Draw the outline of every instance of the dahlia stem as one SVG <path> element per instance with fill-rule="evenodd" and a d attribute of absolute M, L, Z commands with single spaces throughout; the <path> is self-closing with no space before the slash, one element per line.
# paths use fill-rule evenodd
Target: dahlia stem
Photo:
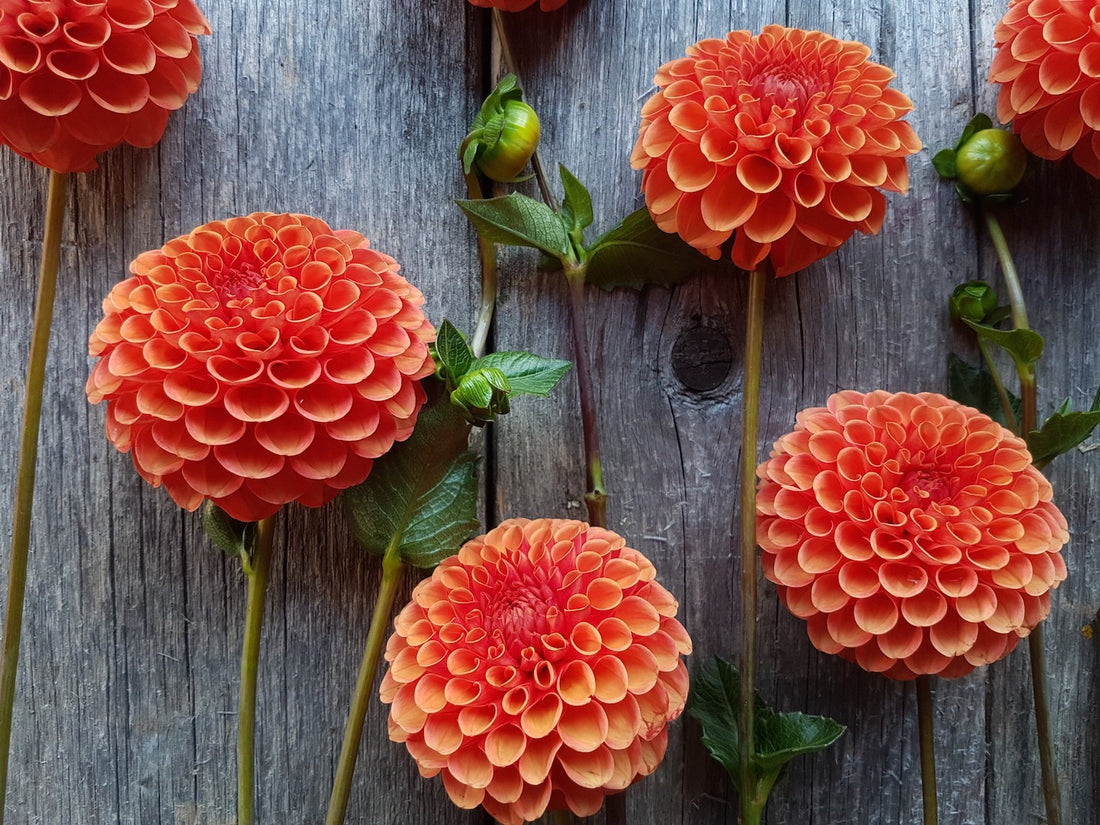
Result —
<path fill-rule="evenodd" d="M 241 562 L 248 579 L 246 610 L 241 659 L 238 725 L 238 808 L 237 825 L 252 825 L 254 818 L 255 779 L 254 772 L 254 752 L 258 665 L 265 600 L 271 562 L 274 533 L 274 516 L 258 521 L 254 551 L 250 556 L 242 551 Z"/>
<path fill-rule="evenodd" d="M 919 675 L 916 680 L 921 770 L 922 781 L 923 821 L 924 825 L 938 825 L 938 813 L 934 742 L 933 709 L 931 687 L 931 677 L 927 675 Z"/>
<path fill-rule="evenodd" d="M 1013 433 L 1020 434 L 1020 426 L 1007 391 L 1004 385 L 997 367 L 991 356 L 986 342 L 978 337 L 978 344 L 980 352 L 990 374 L 1008 427 Z"/>
<path fill-rule="evenodd" d="M 62 225 L 65 211 L 67 174 L 50 171 L 38 290 L 28 362 L 22 431 L 14 508 L 6 619 L 4 627 L 3 660 L 0 669 L 0 825 L 4 818 L 16 680 L 27 574 L 38 442 L 48 350 L 59 266 Z"/>
<path fill-rule="evenodd" d="M 583 435 L 587 474 L 587 489 L 585 500 L 590 523 L 595 526 L 606 527 L 607 494 L 604 487 L 597 418 L 587 338 L 585 292 L 586 265 L 582 264 L 566 264 L 565 273 L 570 292 L 570 313 L 574 344 L 574 356 L 576 367 L 581 410 Z"/>
<path fill-rule="evenodd" d="M 742 606 L 739 728 L 740 762 L 740 804 L 743 823 L 759 822 L 763 804 L 755 798 L 756 776 L 751 764 L 755 753 L 754 711 L 755 707 L 755 636 L 757 612 L 756 469 L 765 290 L 770 266 L 765 261 L 750 273 L 748 296 L 742 408 L 741 487 L 741 598 Z"/>
<path fill-rule="evenodd" d="M 496 254 L 495 245 L 478 234 L 478 241 L 481 276 L 481 297 L 479 310 L 470 346 L 478 358 L 483 354 L 488 338 L 490 328 L 494 313 L 498 287 Z M 472 199 L 480 199 L 484 197 L 480 181 L 476 172 L 472 170 L 465 178 L 468 196 Z"/>
<path fill-rule="evenodd" d="M 1041 780 L 1048 825 L 1063 825 L 1059 782 L 1055 763 L 1047 687 L 1047 676 L 1042 626 L 1040 622 L 1031 632 L 1028 637 L 1032 688 L 1041 773 Z M 1029 329 L 1026 305 L 1020 280 L 1007 242 L 999 222 L 991 210 L 983 210 L 986 225 L 999 260 L 1007 289 L 1014 327 L 1018 329 Z M 1038 427 L 1036 374 L 1033 367 L 1017 365 L 1020 386 L 1021 408 L 1021 435 L 1025 437 Z"/>
<path fill-rule="evenodd" d="M 325 825 L 340 825 L 344 823 L 366 715 L 373 692 L 374 683 L 395 599 L 402 577 L 403 567 L 399 552 L 401 535 L 394 535 L 382 559 L 382 575 L 377 599 L 369 628 L 363 657 L 351 704 L 326 818 Z"/>

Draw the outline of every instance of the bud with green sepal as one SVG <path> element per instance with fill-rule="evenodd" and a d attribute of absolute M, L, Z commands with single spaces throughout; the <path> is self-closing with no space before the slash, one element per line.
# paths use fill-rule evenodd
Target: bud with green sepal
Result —
<path fill-rule="evenodd" d="M 941 177 L 956 181 L 956 190 L 963 201 L 980 200 L 995 202 L 1007 199 L 1022 179 L 1026 170 L 1028 154 L 1017 136 L 1009 131 L 993 128 L 991 119 L 986 114 L 979 114 L 968 123 L 954 148 L 942 150 L 933 157 L 933 164 Z"/>
<path fill-rule="evenodd" d="M 949 309 L 952 318 L 958 320 L 969 320 L 978 323 L 984 323 L 997 307 L 997 294 L 991 285 L 983 281 L 974 280 L 959 285 L 954 290 L 949 301 Z"/>
<path fill-rule="evenodd" d="M 459 153 L 465 174 L 469 175 L 475 167 L 488 178 L 500 182 L 515 182 L 535 152 L 541 135 L 540 122 L 534 109 L 524 101 L 515 76 L 511 74 L 504 77 L 482 105 L 459 149 Z"/>

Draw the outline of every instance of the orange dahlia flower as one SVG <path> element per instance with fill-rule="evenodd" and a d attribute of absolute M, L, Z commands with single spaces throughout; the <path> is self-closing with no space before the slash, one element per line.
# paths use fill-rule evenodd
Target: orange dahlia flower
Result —
<path fill-rule="evenodd" d="M 418 380 L 434 371 L 427 347 L 435 332 L 422 313 L 423 295 L 398 274 L 395 260 L 374 250 L 358 232 L 331 229 L 324 221 L 302 215 L 259 213 L 206 224 L 131 263 L 132 277 L 115 286 L 103 304 L 104 316 L 90 337 L 89 352 L 99 358 L 86 385 L 90 402 L 108 401 L 106 434 L 119 451 L 130 452 L 137 471 L 154 486 L 164 485 L 178 505 L 193 511 L 207 498 L 238 520 L 256 522 L 291 500 L 318 507 L 367 477 L 374 459 L 411 434 L 424 394 Z"/>
<path fill-rule="evenodd" d="M 567 0 L 532 0 L 469 0 L 474 6 L 486 8 L 496 8 L 508 12 L 521 11 L 539 2 L 541 11 L 550 11 L 555 10 L 563 6 Z"/>
<path fill-rule="evenodd" d="M 903 680 L 926 674 L 958 676 L 1005 656 L 1050 611 L 1049 591 L 1067 576 L 1059 548 L 1068 540 L 1066 521 L 1051 501 L 1052 487 L 1032 463 L 1025 442 L 983 414 L 940 395 L 849 391 L 831 396 L 826 407 L 801 411 L 795 430 L 777 441 L 769 459 L 759 467 L 757 539 L 763 550 L 763 569 L 790 611 L 807 622 L 810 639 L 818 649 L 853 660 L 867 670 Z"/>
<path fill-rule="evenodd" d="M 680 715 L 688 692 L 688 676 L 680 655 L 691 652 L 691 641 L 675 617 L 677 601 L 655 581 L 654 566 L 615 533 L 577 521 L 512 519 L 468 543 L 415 588 L 412 602 L 399 613 L 385 653 L 390 666 L 381 683 L 381 699 L 390 704 L 390 738 L 405 743 L 426 778 L 441 773 L 447 793 L 461 808 L 483 807 L 506 825 L 537 819 L 548 807 L 587 816 L 598 811 L 607 792 L 619 791 L 656 769 L 667 747 L 667 723 Z"/>
<path fill-rule="evenodd" d="M 777 276 L 796 272 L 841 246 L 854 232 L 877 233 L 885 215 L 885 200 L 878 188 L 905 193 L 909 184 L 906 157 L 922 147 L 909 124 L 899 119 L 913 109 L 910 99 L 888 85 L 894 74 L 887 68 L 867 60 L 869 49 L 862 44 L 838 40 L 825 34 L 770 25 L 755 37 L 746 31 L 730 32 L 724 40 L 708 39 L 687 48 L 687 56 L 662 65 L 653 79 L 659 89 L 642 107 L 642 121 L 630 164 L 643 171 L 642 188 L 655 224 L 717 260 L 721 246 L 733 233 L 732 261 L 747 271 L 769 257 Z"/>
<path fill-rule="evenodd" d="M 94 169 L 96 154 L 124 142 L 140 147 L 151 147 L 162 137 L 169 112 L 179 108 L 200 83 L 201 67 L 196 35 L 210 33 L 209 24 L 192 0 L 0 0 L 0 142 L 32 161 L 61 173 Z"/>
<path fill-rule="evenodd" d="M 1074 161 L 1094 177 L 1100 178 L 1100 11 L 1097 0 L 1011 0 L 1008 10 L 994 31 L 996 53 L 989 75 L 990 82 L 1001 84 L 997 109 L 999 120 L 1012 125 L 1026 147 L 1039 157 L 1055 160 L 1063 157 L 1072 150 Z"/>

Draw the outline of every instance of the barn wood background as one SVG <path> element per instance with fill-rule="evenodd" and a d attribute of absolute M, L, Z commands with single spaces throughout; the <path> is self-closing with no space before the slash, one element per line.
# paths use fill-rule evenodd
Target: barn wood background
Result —
<path fill-rule="evenodd" d="M 103 436 L 103 410 L 85 403 L 86 342 L 103 298 L 138 253 L 212 219 L 259 210 L 307 212 L 365 233 L 427 294 L 430 317 L 471 328 L 478 287 L 474 236 L 452 199 L 463 191 L 455 150 L 488 85 L 490 17 L 461 0 L 416 3 L 393 0 L 202 0 L 216 33 L 202 42 L 205 80 L 153 151 L 115 150 L 70 184 L 56 325 L 50 360 L 8 809 L 10 823 L 222 825 L 234 821 L 236 685 L 245 585 L 237 563 L 209 546 L 197 515 L 180 512 L 164 492 L 147 487 Z M 912 192 L 891 202 L 882 234 L 856 240 L 808 270 L 768 286 L 761 449 L 791 427 L 796 412 L 841 388 L 944 391 L 947 349 L 962 346 L 945 315 L 945 298 L 956 282 L 999 277 L 992 249 L 929 163 L 976 111 L 993 111 L 995 94 L 985 81 L 1003 0 L 938 0 L 932 3 L 837 0 L 572 0 L 561 12 L 507 15 L 521 77 L 543 119 L 545 159 L 564 162 L 592 189 L 601 232 L 642 203 L 628 157 L 654 70 L 699 39 L 778 22 L 866 42 L 917 106 L 910 120 L 927 147 L 911 160 Z M 744 280 L 697 277 L 675 289 L 591 294 L 589 322 L 613 525 L 654 561 L 696 643 L 695 662 L 716 653 L 735 658 L 739 606 L 734 555 Z M 322 818 L 379 573 L 350 540 L 338 505 L 319 512 L 291 507 L 280 518 L 261 665 L 258 747 L 259 822 L 312 824 Z M 815 651 L 765 583 L 759 617 L 760 689 L 775 706 L 834 716 L 850 728 L 823 756 L 797 760 L 774 795 L 769 823 L 919 823 L 919 778 L 914 691 Z M 1023 186 L 1026 202 L 1003 215 L 1031 301 L 1032 323 L 1050 338 L 1040 373 L 1041 403 L 1047 412 L 1065 396 L 1086 404 L 1100 379 L 1100 241 L 1095 231 L 1100 185 L 1068 163 L 1036 163 Z M 1024 645 L 1006 661 L 935 688 L 942 821 L 970 825 L 1026 825 L 1042 821 Z M 1047 637 L 1058 763 L 1069 823 L 1096 823 L 1100 784 L 1096 718 L 1097 653 L 1081 632 L 1100 604 L 1100 453 L 1080 450 L 1059 459 L 1049 471 L 1074 537 L 1065 551 L 1071 578 L 1055 593 Z M 548 401 L 524 400 L 488 436 L 486 516 L 582 516 L 583 470 L 573 376 Z M 43 170 L 0 151 L 1 217 L 0 488 L 11 491 L 46 181 Z M 387 741 L 382 706 L 372 708 L 348 820 L 353 823 L 483 823 L 485 815 L 452 807 L 438 781 L 422 781 L 404 749 Z M 694 720 L 675 723 L 667 758 L 658 773 L 629 790 L 628 813 L 638 823 L 735 823 L 735 798 L 726 775 L 704 752 Z M 563 283 L 523 251 L 504 253 L 496 346 L 571 358 Z M 0 535 L 10 533 L 10 513 L 2 509 Z"/>

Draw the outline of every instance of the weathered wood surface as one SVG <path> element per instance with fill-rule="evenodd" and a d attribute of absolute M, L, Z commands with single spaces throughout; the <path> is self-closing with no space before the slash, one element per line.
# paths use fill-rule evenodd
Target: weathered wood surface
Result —
<path fill-rule="evenodd" d="M 478 298 L 474 237 L 450 199 L 462 192 L 454 151 L 485 90 L 489 61 L 489 16 L 459 0 L 422 4 L 377 0 L 204 0 L 215 34 L 203 43 L 205 81 L 154 151 L 115 150 L 71 184 L 60 293 L 50 365 L 8 807 L 10 823 L 224 825 L 234 819 L 236 682 L 245 586 L 237 563 L 208 546 L 196 515 L 182 514 L 163 492 L 148 488 L 103 436 L 103 412 L 84 401 L 86 342 L 103 298 L 135 255 L 208 220 L 258 210 L 308 212 L 369 235 L 428 296 L 429 314 L 469 327 Z M 544 157 L 564 163 L 592 189 L 600 231 L 639 205 L 638 177 L 627 161 L 654 70 L 698 39 L 776 21 L 864 41 L 917 104 L 910 119 L 927 147 L 911 161 L 912 191 L 891 201 L 884 231 L 768 288 L 760 450 L 790 428 L 796 412 L 841 388 L 944 391 L 947 348 L 961 346 L 945 315 L 945 297 L 960 280 L 999 277 L 991 247 L 929 163 L 977 110 L 992 111 L 996 93 L 984 82 L 1003 0 L 944 0 L 940 2 L 573 0 L 561 12 L 508 15 L 519 72 L 544 122 Z M 589 320 L 612 525 L 655 561 L 702 656 L 737 654 L 736 488 L 745 281 L 699 277 L 673 290 L 590 295 Z M 290 507 L 280 524 L 261 663 L 258 741 L 259 822 L 314 823 L 322 818 L 378 576 L 377 564 L 355 550 L 337 506 L 319 512 Z M 774 795 L 769 823 L 913 825 L 921 820 L 914 691 L 817 652 L 764 582 L 759 620 L 760 689 L 776 706 L 836 716 L 850 731 L 824 756 L 796 761 Z M 1049 409 L 1067 395 L 1084 404 L 1100 380 L 1100 240 L 1095 232 L 1100 185 L 1067 163 L 1036 165 L 1024 185 L 1028 202 L 1005 215 L 1036 327 L 1049 336 L 1040 376 L 1041 403 Z M 1024 645 L 1004 662 L 935 687 L 942 822 L 963 825 L 1028 825 L 1043 822 Z M 1046 630 L 1057 753 L 1069 824 L 1100 822 L 1096 648 L 1080 632 L 1100 605 L 1100 454 L 1081 450 L 1058 460 L 1050 474 L 1071 528 L 1070 577 L 1055 594 Z M 548 402 L 525 400 L 490 435 L 487 516 L 581 516 L 584 478 L 573 378 Z M 0 153 L 1 370 L 6 402 L 0 406 L 0 489 L 11 490 L 46 175 L 7 151 Z M 693 720 L 675 724 L 667 758 L 657 774 L 629 790 L 628 812 L 635 823 L 735 823 L 735 796 L 724 773 L 704 752 Z M 404 750 L 386 740 L 383 708 L 371 710 L 349 823 L 475 823 L 485 818 L 451 806 L 438 781 L 423 782 Z M 563 281 L 520 252 L 504 255 L 496 346 L 571 358 Z M 0 534 L 11 532 L 5 507 Z"/>

